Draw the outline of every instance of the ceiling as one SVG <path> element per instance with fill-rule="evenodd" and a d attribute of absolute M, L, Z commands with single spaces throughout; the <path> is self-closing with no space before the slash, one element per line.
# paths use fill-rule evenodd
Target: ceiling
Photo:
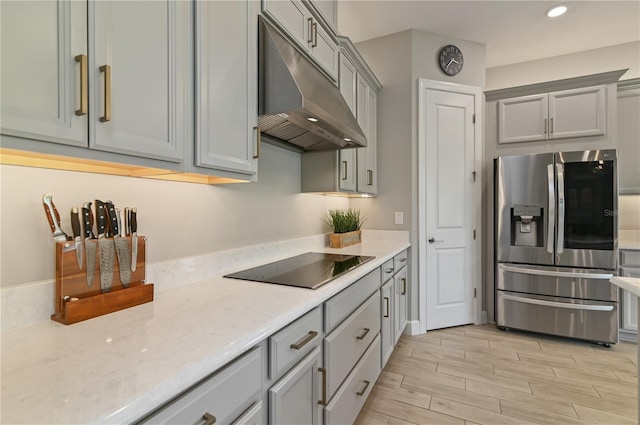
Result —
<path fill-rule="evenodd" d="M 545 12 L 560 1 L 525 0 L 515 1 L 460 1 L 454 0 L 444 1 L 418 0 L 414 1 L 396 0 L 373 1 L 365 0 L 338 0 L 338 31 L 351 39 L 354 43 L 410 29 L 414 29 L 454 38 L 486 44 L 486 67 L 490 68 L 630 42 L 640 40 L 640 1 L 564 1 L 569 9 L 563 16 L 553 19 L 547 17 Z"/>

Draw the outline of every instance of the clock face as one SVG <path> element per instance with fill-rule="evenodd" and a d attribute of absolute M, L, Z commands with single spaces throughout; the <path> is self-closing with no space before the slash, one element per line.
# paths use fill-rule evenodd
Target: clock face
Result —
<path fill-rule="evenodd" d="M 461 50 L 457 47 L 453 45 L 447 45 L 440 50 L 439 59 L 439 63 L 442 70 L 447 74 L 451 76 L 458 74 L 461 70 L 463 66 L 463 56 Z"/>

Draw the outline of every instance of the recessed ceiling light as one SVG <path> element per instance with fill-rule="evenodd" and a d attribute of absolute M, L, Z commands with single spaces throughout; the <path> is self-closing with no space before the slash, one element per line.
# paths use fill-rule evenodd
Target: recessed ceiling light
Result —
<path fill-rule="evenodd" d="M 347 142 L 351 142 L 353 140 L 351 139 L 347 137 L 346 137 L 343 139 Z"/>
<path fill-rule="evenodd" d="M 310 117 L 306 119 L 312 122 L 317 122 L 318 120 L 318 119 L 311 117 Z"/>
<path fill-rule="evenodd" d="M 566 12 L 567 11 L 567 7 L 563 5 L 559 5 L 554 7 L 547 11 L 547 16 L 550 17 L 556 17 L 560 16 Z"/>

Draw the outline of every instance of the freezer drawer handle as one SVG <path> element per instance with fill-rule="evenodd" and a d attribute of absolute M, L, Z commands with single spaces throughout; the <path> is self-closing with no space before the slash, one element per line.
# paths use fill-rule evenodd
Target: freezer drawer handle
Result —
<path fill-rule="evenodd" d="M 608 273 L 588 273 L 566 272 L 560 272 L 547 270 L 533 269 L 527 269 L 515 267 L 504 265 L 500 265 L 500 268 L 505 271 L 515 273 L 535 275 L 556 277 L 565 278 L 563 277 L 570 278 L 599 279 L 608 280 L 612 278 L 614 274 Z"/>
<path fill-rule="evenodd" d="M 547 252 L 553 254 L 554 233 L 555 221 L 555 203 L 554 180 L 554 172 L 552 163 L 547 165 L 548 189 L 548 209 L 547 218 L 548 222 L 547 229 Z"/>
<path fill-rule="evenodd" d="M 536 299 L 526 298 L 504 294 L 500 294 L 504 299 L 513 301 L 518 302 L 536 305 L 555 307 L 578 310 L 601 311 L 612 311 L 614 308 L 614 306 L 608 305 L 595 305 L 573 304 L 560 302 L 556 302 Z"/>

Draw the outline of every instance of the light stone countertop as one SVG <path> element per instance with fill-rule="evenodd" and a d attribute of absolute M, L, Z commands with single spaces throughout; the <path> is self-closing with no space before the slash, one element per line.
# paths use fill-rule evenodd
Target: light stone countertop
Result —
<path fill-rule="evenodd" d="M 631 293 L 637 297 L 640 297 L 640 278 L 628 277 L 615 276 L 610 279 L 610 282 L 622 289 L 626 290 Z"/>
<path fill-rule="evenodd" d="M 1 334 L 2 352 L 1 422 L 39 424 L 129 423 L 141 417 L 233 359 L 292 321 L 323 302 L 409 246 L 408 241 L 373 241 L 368 244 L 366 238 L 362 244 L 339 250 L 325 248 L 325 252 L 372 255 L 375 259 L 316 290 L 214 277 L 156 293 L 154 302 L 67 326 L 51 321 L 6 331 Z"/>

